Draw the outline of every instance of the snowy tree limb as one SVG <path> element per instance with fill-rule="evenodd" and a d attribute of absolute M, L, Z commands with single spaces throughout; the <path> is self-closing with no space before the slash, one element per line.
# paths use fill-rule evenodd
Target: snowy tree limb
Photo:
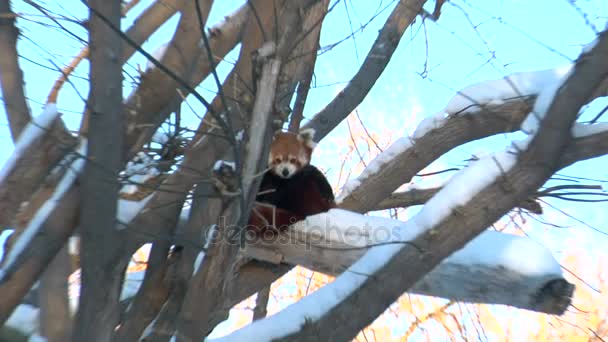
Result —
<path fill-rule="evenodd" d="M 0 284 L 0 291 L 6 291 L 2 293 L 11 293 L 11 296 L 3 296 L 0 300 L 0 324 L 4 323 L 44 270 L 52 259 L 57 254 L 76 227 L 79 197 L 78 189 L 72 187 L 63 197 L 44 224 L 45 234 L 36 235 L 24 251 L 18 262 L 19 267 L 10 274 L 10 278 Z"/>
<path fill-rule="evenodd" d="M 526 150 L 519 154 L 516 164 L 502 176 L 476 194 L 464 205 L 453 211 L 435 226 L 416 237 L 411 244 L 403 247 L 371 276 L 363 278 L 361 284 L 343 300 L 316 319 L 306 322 L 299 331 L 282 338 L 281 340 L 311 340 L 312 335 L 317 340 L 345 340 L 353 337 L 374 319 L 400 295 L 413 285 L 440 262 L 452 253 L 462 247 L 534 190 L 541 186 L 559 166 L 559 157 L 568 144 L 570 129 L 580 108 L 588 101 L 590 96 L 608 75 L 608 34 L 603 32 L 592 50 L 579 58 L 573 72 L 556 92 L 540 128 Z M 408 265 L 408 271 L 403 273 L 403 265 Z M 317 292 L 321 297 L 323 289 Z"/>
<path fill-rule="evenodd" d="M 517 131 L 521 123 L 532 108 L 534 97 L 523 99 L 516 99 L 497 105 L 488 104 L 475 113 L 466 113 L 450 116 L 442 126 L 430 131 L 413 142 L 413 147 L 398 154 L 374 173 L 364 179 L 341 200 L 340 207 L 349 210 L 363 213 L 373 209 L 376 205 L 389 196 L 392 192 L 446 152 L 465 143 L 490 136 L 499 133 Z"/>
<path fill-rule="evenodd" d="M 427 295 L 463 302 L 467 302 L 510 305 L 514 307 L 554 314 L 561 314 L 569 304 L 574 286 L 565 281 L 559 270 L 559 264 L 543 246 L 536 244 L 525 238 L 492 231 L 488 231 L 472 241 L 462 249 L 441 263 L 411 288 L 408 293 Z M 337 221 L 331 211 L 326 214 L 321 214 L 295 224 L 284 235 L 270 241 L 256 241 L 247 245 L 243 253 L 258 260 L 269 262 L 275 264 L 284 263 L 292 265 L 300 265 L 312 270 L 335 276 L 345 271 L 375 245 L 405 242 L 391 239 L 392 236 L 399 236 L 403 233 L 388 230 L 390 221 L 379 227 L 374 226 L 374 216 L 369 219 L 370 223 L 362 226 L 351 222 L 365 222 L 367 217 L 352 213 L 344 217 L 349 219 Z M 510 250 L 525 251 L 536 258 L 549 260 L 534 274 L 530 274 L 514 263 L 502 263 L 503 254 L 508 254 Z M 476 260 L 466 255 L 486 255 L 485 260 Z M 491 245 L 494 252 L 489 255 L 483 252 Z M 393 225 L 399 229 L 400 224 L 397 220 Z M 554 285 L 559 284 L 556 292 Z"/>
<path fill-rule="evenodd" d="M 355 109 L 363 100 L 387 66 L 405 31 L 411 24 L 420 12 L 426 0 L 405 0 L 398 3 L 380 31 L 378 37 L 372 46 L 361 67 L 345 88 L 323 109 L 312 118 L 303 128 L 315 128 L 315 141 L 320 141 Z"/>

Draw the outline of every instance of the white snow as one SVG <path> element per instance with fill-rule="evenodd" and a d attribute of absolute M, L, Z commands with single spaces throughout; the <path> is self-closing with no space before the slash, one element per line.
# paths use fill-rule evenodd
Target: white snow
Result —
<path fill-rule="evenodd" d="M 217 225 L 212 225 L 208 230 L 205 237 L 204 242 L 203 248 L 204 250 L 200 252 L 199 253 L 194 263 L 193 275 L 197 273 L 204 260 L 206 253 L 206 252 L 211 245 L 211 243 L 217 231 Z"/>
<path fill-rule="evenodd" d="M 55 103 L 47 103 L 44 108 L 41 114 L 30 121 L 23 130 L 15 143 L 14 150 L 5 163 L 0 171 L 0 185 L 12 170 L 17 162 L 31 145 L 47 131 L 55 119 L 59 117 L 59 112 Z"/>
<path fill-rule="evenodd" d="M 194 264 L 193 271 L 192 275 L 194 276 L 198 271 L 200 267 L 201 266 L 205 256 L 205 252 L 201 251 L 202 252 L 199 252 L 195 260 Z"/>
<path fill-rule="evenodd" d="M 155 166 L 155 160 L 143 152 L 138 152 L 132 160 L 127 163 L 125 170 L 121 172 L 121 176 L 127 177 L 127 183 L 121 188 L 120 193 L 127 194 L 135 194 L 139 189 L 139 185 L 145 184 L 149 180 L 160 175 L 160 171 Z"/>
<path fill-rule="evenodd" d="M 445 122 L 448 117 L 448 113 L 445 111 L 440 111 L 423 119 L 418 125 L 413 135 L 413 139 L 419 139 L 430 131 L 436 129 L 440 128 Z"/>
<path fill-rule="evenodd" d="M 576 123 L 572 126 L 571 131 L 572 136 L 576 138 L 580 138 L 600 133 L 608 130 L 608 122 L 601 122 L 594 124 L 586 124 Z"/>
<path fill-rule="evenodd" d="M 488 104 L 493 101 L 509 99 L 514 97 L 537 94 L 548 86 L 560 81 L 563 77 L 571 69 L 572 65 L 539 71 L 515 73 L 498 80 L 490 80 L 471 85 L 466 87 L 450 100 L 446 108 L 446 112 L 450 114 L 465 112 L 476 111 L 479 105 Z"/>
<path fill-rule="evenodd" d="M 167 43 L 162 44 L 158 47 L 151 53 L 152 57 L 158 61 L 160 62 L 164 55 L 169 45 L 168 41 Z M 146 70 L 150 70 L 156 67 L 155 66 L 150 60 L 148 60 L 146 66 Z"/>
<path fill-rule="evenodd" d="M 27 336 L 34 334 L 38 330 L 39 324 L 38 317 L 39 313 L 39 309 L 33 306 L 26 304 L 18 305 L 6 322 L 6 326 L 10 327 L 17 330 L 21 332 Z"/>
<path fill-rule="evenodd" d="M 63 196 L 70 188 L 84 167 L 86 159 L 80 156 L 86 155 L 87 147 L 87 139 L 82 139 L 79 144 L 77 150 L 77 155 L 66 170 L 65 174 L 59 182 L 50 198 L 39 208 L 26 227 L 17 239 L 6 257 L 3 267 L 0 270 L 0 281 L 4 278 L 6 271 L 11 268 L 17 259 L 30 242 L 40 230 L 43 224 L 61 200 Z M 73 158 L 73 155 L 69 155 L 65 158 Z"/>
<path fill-rule="evenodd" d="M 466 204 L 473 196 L 486 187 L 508 170 L 516 163 L 517 154 L 508 150 L 489 155 L 476 161 L 472 161 L 466 168 L 456 173 L 450 180 L 436 195 L 431 198 L 414 218 L 418 226 L 430 228 L 436 225 L 446 218 L 456 207 Z"/>
<path fill-rule="evenodd" d="M 394 142 L 390 147 L 385 150 L 369 163 L 363 172 L 355 179 L 348 181 L 341 190 L 340 194 L 336 199 L 336 203 L 340 203 L 345 198 L 349 196 L 351 192 L 359 186 L 362 181 L 374 174 L 378 173 L 384 165 L 392 160 L 397 156 L 403 153 L 412 146 L 412 141 L 407 137 L 401 137 Z"/>
<path fill-rule="evenodd" d="M 234 173 L 236 169 L 236 165 L 234 161 L 217 160 L 214 164 L 213 169 L 213 171 L 218 172 L 224 167 L 229 167 Z"/>
<path fill-rule="evenodd" d="M 139 201 L 133 201 L 122 199 L 118 199 L 117 214 L 117 220 L 124 225 L 128 225 L 146 205 L 153 196 L 155 194 L 153 193 Z"/>
<path fill-rule="evenodd" d="M 532 112 L 528 114 L 521 126 L 522 131 L 530 135 L 534 135 L 539 129 L 540 123 L 545 116 L 554 98 L 562 84 L 566 80 L 570 74 L 572 69 L 572 65 L 567 68 L 562 68 L 559 72 L 555 74 L 555 78 L 552 78 L 550 82 L 545 83 L 543 87 L 539 89 L 540 92 L 535 102 Z"/>
<path fill-rule="evenodd" d="M 242 129 L 240 130 L 239 130 L 235 136 L 235 140 L 238 142 L 239 142 L 243 141 L 244 137 L 244 130 Z"/>
<path fill-rule="evenodd" d="M 467 244 L 464 248 L 456 252 L 444 261 L 464 265 L 487 265 L 496 268 L 503 268 L 509 270 L 513 270 L 520 274 L 528 276 L 550 276 L 558 277 L 562 275 L 561 268 L 549 250 L 529 238 L 492 231 L 486 231 Z"/>

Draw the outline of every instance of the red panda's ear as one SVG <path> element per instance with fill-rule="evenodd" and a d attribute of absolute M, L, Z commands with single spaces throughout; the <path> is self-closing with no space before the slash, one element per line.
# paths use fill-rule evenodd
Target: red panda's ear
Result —
<path fill-rule="evenodd" d="M 315 130 L 312 128 L 308 128 L 300 131 L 298 135 L 298 140 L 304 143 L 304 145 L 311 149 L 313 149 L 317 146 L 313 139 L 315 134 Z"/>

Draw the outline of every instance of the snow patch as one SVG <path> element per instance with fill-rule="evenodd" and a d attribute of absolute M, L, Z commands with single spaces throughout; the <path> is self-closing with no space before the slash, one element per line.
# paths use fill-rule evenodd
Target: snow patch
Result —
<path fill-rule="evenodd" d="M 448 113 L 445 111 L 441 111 L 423 119 L 417 127 L 413 135 L 413 139 L 419 139 L 430 131 L 442 127 L 448 117 Z"/>
<path fill-rule="evenodd" d="M 530 135 L 534 135 L 538 130 L 541 122 L 544 118 L 552 102 L 560 87 L 570 74 L 572 70 L 572 66 L 567 66 L 569 67 L 559 69 L 559 72 L 556 72 L 555 77 L 551 79 L 551 82 L 547 81 L 541 89 L 539 89 L 540 92 L 536 100 L 532 111 L 523 122 L 521 126 L 522 131 Z"/>
<path fill-rule="evenodd" d="M 15 166 L 17 162 L 31 145 L 46 132 L 48 131 L 51 125 L 60 115 L 55 103 L 47 103 L 44 108 L 41 114 L 30 121 L 19 135 L 15 144 L 13 152 L 6 161 L 0 171 L 0 184 L 2 184 L 7 176 L 8 176 Z"/>
<path fill-rule="evenodd" d="M 127 163 L 125 170 L 121 172 L 121 176 L 126 177 L 128 183 L 121 188 L 120 193 L 125 194 L 134 194 L 139 190 L 139 186 L 146 183 L 147 181 L 160 175 L 160 171 L 155 166 L 156 164 L 154 160 L 144 152 L 138 152 L 133 158 L 132 160 Z"/>
<path fill-rule="evenodd" d="M 117 220 L 126 227 L 139 213 L 146 205 L 153 196 L 153 193 L 139 201 L 133 201 L 122 199 L 118 199 L 117 214 Z"/>
<path fill-rule="evenodd" d="M 450 180 L 436 195 L 432 197 L 414 218 L 418 226 L 426 228 L 430 228 L 436 225 L 442 221 L 459 206 L 464 205 L 471 200 L 473 196 L 493 182 L 505 172 L 515 165 L 517 158 L 517 154 L 510 151 L 502 151 L 488 156 L 472 162 L 464 169 L 456 173 Z"/>
<path fill-rule="evenodd" d="M 575 123 L 571 129 L 571 133 L 574 138 L 581 138 L 592 135 L 597 134 L 604 132 L 608 130 L 608 122 L 602 122 L 594 124 L 585 124 Z"/>
<path fill-rule="evenodd" d="M 213 169 L 214 172 L 221 172 L 222 169 L 226 168 L 230 168 L 231 171 L 232 169 L 232 172 L 236 172 L 236 165 L 234 161 L 217 160 L 214 164 Z"/>
<path fill-rule="evenodd" d="M 466 87 L 450 100 L 446 108 L 446 112 L 450 114 L 477 111 L 480 105 L 492 103 L 492 101 L 500 101 L 521 96 L 533 95 L 541 92 L 544 88 L 557 82 L 572 68 L 572 64 L 563 67 L 538 71 L 515 73 L 498 80 L 490 80 L 471 85 Z"/>

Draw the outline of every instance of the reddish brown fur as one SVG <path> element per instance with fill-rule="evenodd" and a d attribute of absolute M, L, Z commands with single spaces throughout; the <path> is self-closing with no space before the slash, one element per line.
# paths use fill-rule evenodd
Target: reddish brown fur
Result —
<path fill-rule="evenodd" d="M 329 184 L 321 172 L 310 164 L 311 154 L 315 145 L 312 139 L 314 131 L 302 131 L 299 135 L 292 133 L 281 132 L 276 134 L 272 142 L 269 159 L 270 170 L 265 173 L 255 205 L 250 217 L 248 230 L 259 234 L 269 231 L 283 231 L 296 222 L 304 219 L 308 216 L 327 211 L 335 206 L 333 195 Z M 274 171 L 274 167 L 282 163 L 288 163 L 295 167 L 296 172 L 286 177 L 279 175 Z"/>
<path fill-rule="evenodd" d="M 310 163 L 312 151 L 310 144 L 300 138 L 297 134 L 289 132 L 277 132 L 274 137 L 270 148 L 269 161 L 269 166 L 272 167 L 277 165 L 282 162 L 288 162 L 295 165 L 299 169 Z M 301 160 L 298 156 L 304 156 L 305 160 Z"/>

